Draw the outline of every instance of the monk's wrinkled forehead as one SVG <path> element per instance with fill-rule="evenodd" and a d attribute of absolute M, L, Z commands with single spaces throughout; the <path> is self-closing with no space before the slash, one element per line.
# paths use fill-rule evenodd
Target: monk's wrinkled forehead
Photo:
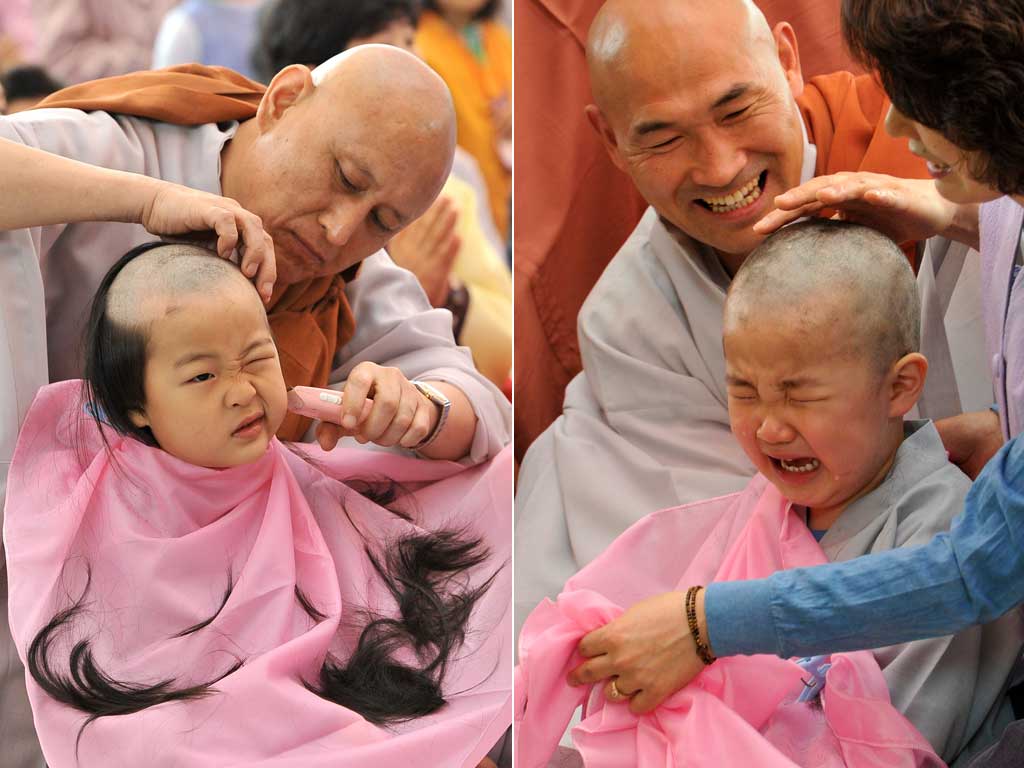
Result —
<path fill-rule="evenodd" d="M 449 175 L 454 157 L 456 138 L 455 112 L 450 92 L 441 78 L 416 56 L 394 46 L 366 45 L 354 47 L 314 69 L 314 82 L 318 83 L 313 96 L 315 120 L 326 126 L 348 126 L 343 129 L 346 139 L 330 139 L 334 152 L 367 169 L 383 185 L 415 182 L 417 205 L 401 212 L 409 219 L 417 217 L 436 196 Z M 365 126 L 364 135 L 354 136 L 349 128 L 354 124 Z M 386 178 L 386 169 L 393 172 Z"/>
<path fill-rule="evenodd" d="M 417 131 L 451 143 L 453 152 L 455 137 L 455 112 L 450 92 L 441 77 L 415 55 L 394 46 L 371 44 L 349 49 L 318 66 L 313 72 L 313 80 L 321 97 L 325 98 L 339 110 L 349 112 L 354 109 L 369 109 L 387 114 L 392 122 L 403 124 Z"/>
<path fill-rule="evenodd" d="M 588 38 L 587 55 L 595 101 L 603 111 L 620 111 L 649 86 L 660 87 L 672 82 L 675 73 L 692 72 L 695 66 L 733 68 L 736 61 L 757 60 L 761 66 L 777 64 L 777 55 L 771 31 L 762 13 L 750 0 L 717 0 L 713 4 L 702 0 L 610 0 L 600 10 L 591 27 Z"/>
<path fill-rule="evenodd" d="M 211 294 L 223 289 L 225 284 L 245 285 L 258 302 L 258 296 L 236 265 L 201 247 L 182 244 L 169 244 L 148 250 L 135 258 L 120 271 L 111 286 L 107 298 L 107 315 L 111 321 L 123 327 L 147 326 L 178 306 L 184 296 L 195 294 Z"/>

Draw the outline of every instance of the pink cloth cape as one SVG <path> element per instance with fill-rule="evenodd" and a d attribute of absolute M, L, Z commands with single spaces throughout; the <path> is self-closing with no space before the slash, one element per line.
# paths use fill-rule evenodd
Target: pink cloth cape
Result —
<path fill-rule="evenodd" d="M 545 767 L 575 708 L 584 704 L 584 718 L 571 734 L 587 768 L 681 768 L 688 765 L 721 768 L 833 768 L 887 768 L 944 765 L 923 736 L 892 706 L 884 677 L 870 652 L 833 654 L 819 705 L 795 703 L 808 674 L 794 662 L 767 655 L 721 658 L 647 716 L 633 716 L 626 703 L 611 703 L 603 696 L 603 685 L 575 688 L 567 685 L 566 674 L 584 660 L 575 649 L 583 635 L 617 617 L 628 606 L 645 597 L 712 581 L 757 578 L 785 568 L 826 563 L 826 557 L 802 520 L 774 487 L 758 474 L 743 492 L 650 514 L 628 529 L 600 556 L 570 580 L 555 603 L 546 600 L 533 611 L 521 631 L 516 679 L 516 758 L 519 768 Z"/>
<path fill-rule="evenodd" d="M 365 450 L 302 449 L 323 467 L 315 470 L 274 439 L 263 459 L 224 471 L 196 467 L 104 428 L 112 451 L 109 455 L 92 420 L 84 415 L 77 380 L 40 389 L 20 434 L 10 474 L 5 521 L 12 630 L 22 660 L 40 626 L 83 594 L 86 562 L 92 571 L 84 614 L 75 621 L 72 638 L 91 637 L 100 666 L 116 679 L 149 684 L 173 675 L 180 685 L 209 681 L 241 658 L 245 665 L 214 685 L 218 692 L 197 701 L 161 704 L 134 714 L 99 718 L 84 730 L 76 759 L 75 740 L 85 715 L 50 698 L 28 677 L 29 694 L 43 751 L 50 766 L 188 766 L 192 768 L 238 766 L 384 768 L 419 766 L 476 766 L 512 722 L 510 513 L 512 468 L 510 450 L 478 467 L 411 459 Z M 497 578 L 475 610 L 465 644 L 445 679 L 447 705 L 436 713 L 389 730 L 369 724 L 362 717 L 305 689 L 301 679 L 315 680 L 328 650 L 346 659 L 363 624 L 355 610 L 363 606 L 394 614 L 393 602 L 374 573 L 353 524 L 373 543 L 410 531 L 465 524 L 491 546 L 491 559 L 472 574 L 474 583 L 499 570 Z M 343 484 L 351 478 L 397 480 L 410 492 L 415 524 L 401 520 Z M 217 612 L 230 577 L 235 584 L 229 599 L 209 626 L 185 637 L 173 636 Z M 326 619 L 316 622 L 300 607 L 293 590 L 297 584 Z M 52 653 L 59 669 L 67 670 L 70 639 L 64 634 Z"/>

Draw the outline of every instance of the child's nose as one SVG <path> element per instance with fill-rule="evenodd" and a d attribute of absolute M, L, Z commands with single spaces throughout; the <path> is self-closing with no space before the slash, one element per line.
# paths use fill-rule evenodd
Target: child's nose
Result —
<path fill-rule="evenodd" d="M 242 375 L 236 377 L 229 388 L 227 398 L 229 407 L 237 407 L 249 405 L 258 393 L 252 381 L 246 376 Z"/>
<path fill-rule="evenodd" d="M 757 431 L 756 436 L 761 442 L 774 445 L 785 444 L 791 442 L 795 437 L 795 431 L 782 419 L 773 414 L 768 414 L 762 419 L 761 424 Z"/>

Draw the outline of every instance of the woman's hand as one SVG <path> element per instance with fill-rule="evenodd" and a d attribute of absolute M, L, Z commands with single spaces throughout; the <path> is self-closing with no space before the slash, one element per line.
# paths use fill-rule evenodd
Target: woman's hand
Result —
<path fill-rule="evenodd" d="M 157 181 L 152 192 L 145 200 L 139 215 L 139 223 L 154 235 L 185 235 L 196 232 L 212 232 L 216 237 L 216 249 L 221 258 L 230 258 L 235 250 L 239 253 L 242 272 L 253 280 L 265 302 L 270 300 L 276 278 L 276 266 L 273 242 L 263 228 L 261 219 L 245 209 L 234 200 L 167 182 Z"/>
<path fill-rule="evenodd" d="M 610 678 L 615 681 L 615 691 L 611 687 L 611 680 L 606 684 L 605 693 L 610 700 L 616 700 L 616 695 L 631 697 L 630 710 L 637 714 L 650 712 L 669 696 L 686 685 L 703 669 L 704 665 L 697 655 L 694 641 L 687 624 L 685 612 L 685 593 L 670 592 L 640 601 L 615 620 L 585 636 L 579 644 L 579 652 L 588 660 L 569 673 L 568 682 L 574 685 L 587 684 Z M 698 624 L 703 625 L 703 589 L 697 599 Z"/>
<path fill-rule="evenodd" d="M 966 413 L 936 421 L 935 425 L 952 462 L 959 466 L 973 481 L 985 465 L 1003 445 L 1003 437 L 998 414 L 988 408 L 986 411 Z"/>
<path fill-rule="evenodd" d="M 905 179 L 867 172 L 845 172 L 815 178 L 776 197 L 774 201 L 776 208 L 754 225 L 754 232 L 768 234 L 797 219 L 815 214 L 825 208 L 837 209 L 839 218 L 869 226 L 883 232 L 898 243 L 923 240 L 938 234 L 978 247 L 977 206 L 960 206 L 945 199 L 937 191 L 933 181 Z"/>
<path fill-rule="evenodd" d="M 351 436 L 361 443 L 371 442 L 386 447 L 397 445 L 411 449 L 420 443 L 432 432 L 440 416 L 438 408 L 416 389 L 398 368 L 384 367 L 366 361 L 354 367 L 342 390 L 342 425 L 321 422 L 316 429 L 317 440 L 324 450 L 332 450 L 342 436 Z M 369 400 L 371 406 L 363 408 Z"/>

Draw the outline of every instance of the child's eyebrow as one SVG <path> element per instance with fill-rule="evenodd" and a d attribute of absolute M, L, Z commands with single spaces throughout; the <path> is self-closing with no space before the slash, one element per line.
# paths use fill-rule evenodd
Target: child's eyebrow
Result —
<path fill-rule="evenodd" d="M 178 368 L 203 359 L 216 359 L 217 355 L 211 352 L 199 352 L 184 356 L 174 363 L 174 367 Z M 256 340 L 249 344 L 241 353 L 239 357 L 244 358 L 261 346 L 274 344 L 273 340 L 268 336 Z"/>
<path fill-rule="evenodd" d="M 784 379 L 778 384 L 778 389 L 785 391 L 798 388 L 818 386 L 822 383 L 819 380 L 812 377 L 799 377 L 791 379 Z"/>
<path fill-rule="evenodd" d="M 747 386 L 749 387 L 754 386 L 746 380 L 731 374 L 726 373 L 726 381 L 727 385 L 738 386 Z"/>

